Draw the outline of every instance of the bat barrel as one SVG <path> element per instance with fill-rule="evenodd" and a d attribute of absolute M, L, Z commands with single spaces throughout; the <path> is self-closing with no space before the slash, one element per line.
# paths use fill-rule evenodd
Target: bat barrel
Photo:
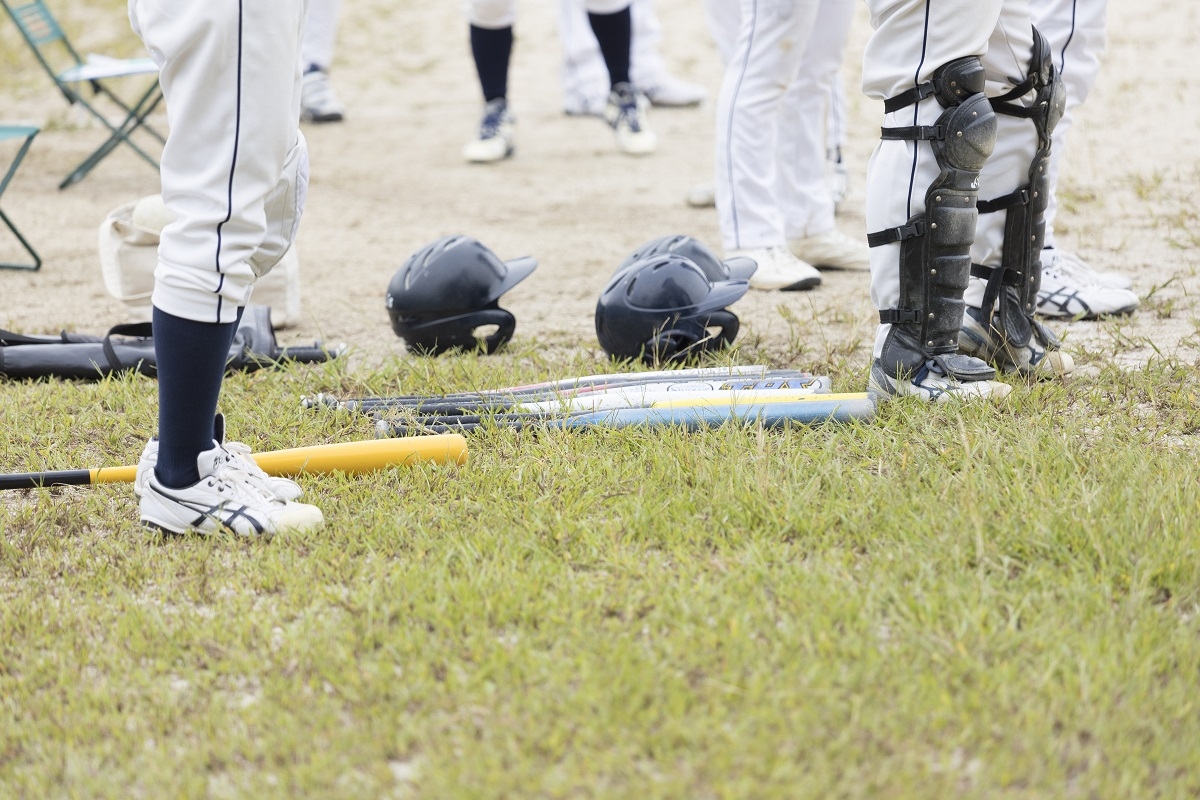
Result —
<path fill-rule="evenodd" d="M 370 440 L 304 447 L 251 454 L 262 470 L 273 475 L 294 475 L 306 472 L 340 471 L 352 474 L 424 462 L 465 464 L 467 460 L 467 442 L 460 434 L 446 434 L 389 440 Z"/>
<path fill-rule="evenodd" d="M 875 403 L 866 393 L 823 396 L 783 403 L 767 402 L 719 405 L 703 405 L 650 408 L 631 408 L 573 414 L 568 416 L 528 415 L 506 415 L 490 418 L 495 427 L 514 428 L 551 428 L 582 429 L 596 427 L 679 427 L 695 430 L 727 424 L 760 424 L 768 428 L 779 428 L 791 425 L 812 425 L 830 422 L 843 423 L 873 420 L 876 408 Z M 445 417 L 420 419 L 416 422 L 397 422 L 382 420 L 377 423 L 375 435 L 401 437 L 419 433 L 440 432 L 457 428 L 469 433 L 487 422 L 460 420 L 460 425 L 455 425 Z"/>

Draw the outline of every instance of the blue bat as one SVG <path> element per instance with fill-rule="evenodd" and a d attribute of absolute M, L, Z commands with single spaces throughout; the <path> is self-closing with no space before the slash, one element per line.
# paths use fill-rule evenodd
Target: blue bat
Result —
<path fill-rule="evenodd" d="M 875 402 L 865 393 L 817 396 L 793 402 L 772 402 L 687 405 L 686 401 L 648 408 L 633 408 L 594 412 L 582 412 L 563 416 L 541 415 L 505 415 L 494 417 L 464 417 L 456 421 L 441 418 L 435 423 L 397 423 L 384 420 L 377 423 L 376 434 L 382 437 L 434 432 L 471 431 L 490 423 L 498 427 L 579 429 L 597 427 L 678 427 L 694 430 L 726 424 L 761 424 L 771 429 L 793 424 L 810 425 L 831 422 L 871 421 L 875 413 Z"/>

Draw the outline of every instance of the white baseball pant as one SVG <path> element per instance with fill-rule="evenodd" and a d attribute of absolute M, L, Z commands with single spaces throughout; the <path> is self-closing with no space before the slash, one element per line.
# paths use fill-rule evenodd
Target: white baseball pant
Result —
<path fill-rule="evenodd" d="M 781 246 L 788 240 L 824 233 L 834 228 L 834 206 L 825 168 L 826 120 L 832 86 L 840 67 L 853 13 L 852 0 L 707 0 L 708 15 L 720 53 L 730 53 L 716 111 L 716 203 L 723 247 L 726 251 Z"/>
<path fill-rule="evenodd" d="M 587 9 L 581 0 L 558 0 L 559 30 L 564 59 L 561 68 L 565 105 L 569 109 L 601 109 L 610 89 L 609 77 L 603 58 L 587 17 Z M 662 81 L 668 71 L 659 49 L 663 31 L 652 0 L 633 0 L 630 4 L 632 28 L 630 77 L 635 86 L 643 87 L 652 86 Z"/>
<path fill-rule="evenodd" d="M 152 303 L 169 314 L 200 322 L 227 323 L 235 321 L 238 308 L 247 303 L 253 283 L 286 253 L 296 233 L 307 189 L 307 150 L 298 129 L 300 94 L 300 51 L 306 0 L 278 0 L 272 3 L 174 2 L 167 0 L 129 0 L 130 23 L 159 67 L 170 131 L 161 161 L 163 202 L 176 219 L 162 230 Z"/>
<path fill-rule="evenodd" d="M 302 46 L 302 67 L 306 68 L 310 65 L 315 65 L 323 70 L 328 70 L 333 60 L 341 0 L 309 0 L 309 4 Z"/>
<path fill-rule="evenodd" d="M 471 26 L 487 29 L 500 29 L 513 26 L 516 20 L 517 0 L 464 0 L 464 7 Z M 587 12 L 601 14 L 617 13 L 630 5 L 630 0 L 582 0 Z"/>
<path fill-rule="evenodd" d="M 1034 24 L 1050 43 L 1054 58 L 1054 64 L 1062 77 L 1066 94 L 1066 111 L 1052 133 L 1053 145 L 1047 168 L 1049 192 L 1046 214 L 1046 246 L 1054 247 L 1053 225 L 1057 211 L 1057 188 L 1060 161 L 1063 155 L 1067 133 L 1073 121 L 1072 110 L 1086 100 L 1096 80 L 1106 43 L 1106 15 L 1108 0 L 1030 0 L 1030 9 Z"/>

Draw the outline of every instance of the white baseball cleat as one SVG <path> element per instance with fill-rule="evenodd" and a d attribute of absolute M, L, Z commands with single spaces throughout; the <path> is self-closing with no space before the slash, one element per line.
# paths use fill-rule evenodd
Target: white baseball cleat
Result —
<path fill-rule="evenodd" d="M 826 232 L 798 239 L 789 239 L 788 248 L 796 257 L 817 267 L 853 270 L 868 270 L 870 265 L 869 250 L 865 240 L 860 241 L 835 229 Z"/>
<path fill-rule="evenodd" d="M 217 413 L 214 420 L 214 443 L 223 447 L 235 462 L 234 466 L 243 470 L 264 489 L 284 501 L 297 500 L 302 494 L 304 489 L 297 483 L 287 478 L 269 475 L 261 469 L 251 455 L 251 448 L 242 442 L 225 442 L 225 420 L 223 414 Z M 142 496 L 146 482 L 156 466 L 159 448 L 159 440 L 155 437 L 149 440 L 142 453 L 135 473 L 134 492 L 137 497 Z"/>
<path fill-rule="evenodd" d="M 659 107 L 679 108 L 696 106 L 707 99 L 707 89 L 700 85 L 682 80 L 670 75 L 666 75 L 660 79 L 643 85 L 639 84 L 639 89 L 651 106 Z M 564 100 L 563 112 L 569 116 L 595 116 L 604 117 L 608 99 L 607 95 L 593 95 L 580 92 L 568 93 Z"/>
<path fill-rule="evenodd" d="M 646 113 L 647 100 L 628 83 L 621 83 L 616 85 L 610 93 L 604 116 L 609 125 L 614 129 L 618 148 L 621 152 L 631 155 L 643 155 L 653 153 L 657 147 L 657 137 L 649 126 Z"/>
<path fill-rule="evenodd" d="M 262 488 L 261 483 L 239 466 L 238 459 L 214 442 L 214 448 L 200 453 L 196 461 L 201 480 L 190 486 L 176 489 L 162 486 L 151 469 L 142 486 L 140 505 L 141 522 L 146 527 L 179 534 L 189 533 L 212 534 L 227 530 L 238 535 L 252 537 L 320 529 L 324 523 L 323 514 L 316 506 L 280 499 Z"/>
<path fill-rule="evenodd" d="M 314 70 L 303 75 L 301 94 L 301 121 L 319 123 L 339 122 L 344 119 L 345 109 L 334 92 L 328 73 L 322 70 Z"/>
<path fill-rule="evenodd" d="M 794 256 L 786 247 L 774 247 L 734 250 L 726 253 L 726 258 L 745 257 L 754 260 L 758 267 L 749 279 L 750 288 L 762 290 L 774 290 L 795 291 L 811 289 L 819 285 L 822 279 L 820 273 L 811 265 Z"/>
<path fill-rule="evenodd" d="M 607 95 L 590 96 L 579 93 L 567 95 L 564 100 L 563 113 L 569 116 L 593 116 L 603 118 L 607 104 Z"/>
<path fill-rule="evenodd" d="M 685 201 L 688 206 L 694 208 L 711 208 L 715 207 L 715 186 L 712 184 L 703 184 L 692 187 L 689 191 L 686 197 Z"/>
<path fill-rule="evenodd" d="M 867 391 L 878 403 L 896 397 L 913 396 L 932 403 L 947 403 L 956 401 L 986 399 L 991 400 L 1001 400 L 1011 392 L 1011 387 L 1004 383 L 992 380 L 962 381 L 946 375 L 934 361 L 930 360 L 912 375 L 901 378 L 893 378 L 884 371 L 877 358 L 872 365 Z"/>
<path fill-rule="evenodd" d="M 1075 253 L 1047 246 L 1042 253 L 1043 268 L 1053 259 L 1062 259 L 1070 264 L 1075 270 L 1082 271 L 1091 281 L 1110 288 L 1131 290 L 1133 286 L 1132 280 L 1124 274 L 1112 271 L 1099 272 L 1094 269 Z"/>
<path fill-rule="evenodd" d="M 477 138 L 463 147 L 463 158 L 470 163 L 488 163 L 500 161 L 511 156 L 515 151 L 513 125 L 515 121 L 509 112 L 505 98 L 496 98 L 486 103 Z"/>
<path fill-rule="evenodd" d="M 1053 249 L 1044 249 L 1042 253 L 1042 267 L 1041 282 L 1037 297 L 1036 314 L 1047 317 L 1085 319 L 1095 319 L 1106 316 L 1131 314 L 1136 310 L 1140 303 L 1138 296 L 1126 286 L 1115 285 L 1123 282 L 1128 283 L 1128 279 L 1116 273 L 1097 273 L 1073 254 Z"/>
<path fill-rule="evenodd" d="M 1041 380 L 1060 378 L 1074 372 L 1074 363 L 1070 354 L 1058 349 L 1049 349 L 1039 343 L 1036 331 L 1025 345 L 1018 345 L 1008 339 L 1001 333 L 985 324 L 982 310 L 967 305 L 959 335 L 959 351 L 996 365 L 1005 373 L 1015 373 Z M 1035 320 L 1031 322 L 1035 327 L 1041 325 Z"/>
<path fill-rule="evenodd" d="M 656 107 L 690 107 L 698 105 L 706 99 L 708 93 L 705 87 L 695 83 L 688 82 L 667 74 L 656 81 L 640 84 L 640 88 L 651 104 Z"/>

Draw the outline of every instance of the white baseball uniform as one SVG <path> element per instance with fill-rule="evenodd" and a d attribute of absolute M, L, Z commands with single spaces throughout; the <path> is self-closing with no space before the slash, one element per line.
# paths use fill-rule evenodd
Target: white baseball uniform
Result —
<path fill-rule="evenodd" d="M 720 54 L 728 59 L 716 112 L 716 202 L 723 247 L 732 250 L 784 246 L 788 240 L 821 234 L 834 229 L 834 205 L 825 167 L 826 122 L 832 85 L 839 71 L 853 13 L 852 0 L 707 0 L 706 8 Z"/>
<path fill-rule="evenodd" d="M 302 66 L 306 68 L 310 65 L 314 65 L 326 71 L 332 64 L 335 46 L 341 0 L 309 0 L 309 5 L 302 46 Z"/>
<path fill-rule="evenodd" d="M 1066 92 L 1066 111 L 1052 133 L 1053 145 L 1047 170 L 1050 191 L 1046 213 L 1046 246 L 1054 246 L 1053 224 L 1057 210 L 1057 185 L 1060 163 L 1065 147 L 1066 134 L 1072 123 L 1072 110 L 1085 101 L 1095 83 L 1106 42 L 1106 15 L 1108 0 L 1030 0 L 1030 9 L 1034 24 L 1049 41 L 1054 55 L 1054 63 L 1062 78 Z"/>
<path fill-rule="evenodd" d="M 277 0 L 271 3 L 175 2 L 168 0 L 129 0 L 130 23 L 159 67 L 170 131 L 161 161 L 162 194 L 166 206 L 176 219 L 162 231 L 152 304 L 171 315 L 202 322 L 233 323 L 239 307 L 246 304 L 255 279 L 269 270 L 288 250 L 297 229 L 307 187 L 307 151 L 299 129 L 301 42 L 307 0 Z"/>
<path fill-rule="evenodd" d="M 472 26 L 487 29 L 500 29 L 514 26 L 516 19 L 517 0 L 464 0 L 465 11 Z M 599 14 L 613 14 L 621 11 L 630 5 L 630 0 L 583 0 L 583 5 L 587 12 Z"/>
<path fill-rule="evenodd" d="M 831 84 L 829 110 L 826 129 L 826 139 L 827 153 L 830 160 L 845 147 L 847 139 L 847 128 L 846 124 L 847 110 L 847 101 L 844 84 L 840 77 L 840 71 Z"/>
<path fill-rule="evenodd" d="M 562 80 L 566 107 L 583 109 L 594 108 L 602 109 L 610 89 L 609 76 L 597 42 L 587 17 L 588 9 L 581 0 L 559 0 L 559 30 L 563 51 Z M 659 49 L 663 34 L 662 27 L 654 8 L 653 0 L 633 0 L 630 4 L 632 27 L 630 77 L 636 87 L 657 85 L 669 74 Z"/>
<path fill-rule="evenodd" d="M 1002 95 L 1028 74 L 1033 42 L 1029 0 L 867 0 L 874 31 L 864 52 L 863 89 L 866 96 L 883 101 L 931 80 L 935 69 L 959 57 L 980 56 L 987 80 L 986 95 Z M 903 226 L 910 217 L 925 210 L 925 193 L 940 171 L 928 142 L 908 140 L 881 140 L 868 163 L 866 221 L 868 232 Z M 1029 120 L 998 114 L 996 144 L 979 177 L 979 201 L 1006 196 L 1028 181 L 1027 171 L 1038 146 L 1035 128 Z M 899 267 L 900 243 L 893 243 L 871 248 L 871 295 L 877 309 L 896 309 L 901 295 Z M 1000 265 L 1006 212 L 980 214 L 970 258 L 974 264 Z M 934 126 L 944 109 L 933 96 L 884 116 L 884 127 Z M 981 307 L 985 282 L 972 276 L 964 298 L 968 306 Z M 873 353 L 878 358 L 891 325 L 881 324 Z M 1026 107 L 1031 102 L 1032 92 L 1014 101 Z"/>

